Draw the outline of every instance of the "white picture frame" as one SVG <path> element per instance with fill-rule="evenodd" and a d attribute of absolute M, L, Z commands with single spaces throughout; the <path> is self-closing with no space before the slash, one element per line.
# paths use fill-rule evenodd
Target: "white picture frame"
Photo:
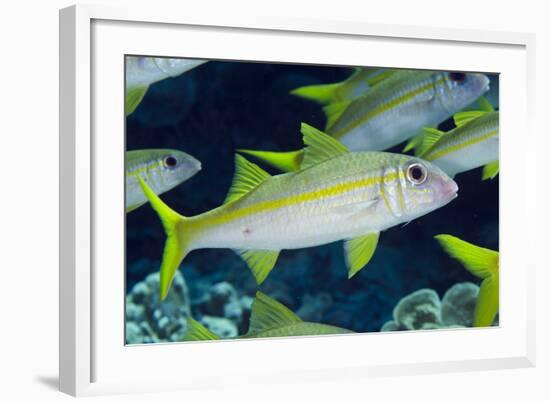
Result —
<path fill-rule="evenodd" d="M 250 380 L 283 384 L 296 380 L 318 380 L 411 374 L 534 366 L 535 354 L 534 327 L 534 283 L 530 272 L 535 269 L 529 239 L 521 233 L 535 231 L 535 206 L 527 191 L 516 191 L 518 183 L 535 186 L 534 177 L 526 172 L 535 170 L 535 136 L 531 126 L 534 103 L 534 36 L 529 34 L 370 24 L 357 22 L 284 19 L 250 15 L 238 17 L 191 14 L 178 10 L 78 5 L 60 11 L 60 390 L 73 396 L 245 385 Z M 123 280 L 124 273 L 123 220 L 123 151 L 124 147 L 123 54 L 142 54 L 183 57 L 317 63 L 499 72 L 501 76 L 501 250 L 501 316 L 499 328 L 392 333 L 314 338 L 254 340 L 124 347 Z M 137 369 L 140 363 L 156 369 Z M 184 355 L 186 366 L 179 363 Z M 516 131 L 523 135 L 507 135 Z"/>

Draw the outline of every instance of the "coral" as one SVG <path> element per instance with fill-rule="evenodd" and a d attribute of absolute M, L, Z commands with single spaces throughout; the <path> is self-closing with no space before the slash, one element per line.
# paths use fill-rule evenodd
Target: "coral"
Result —
<path fill-rule="evenodd" d="M 443 322 L 446 326 L 457 325 L 468 327 L 471 327 L 473 323 L 473 318 L 476 302 L 479 292 L 479 287 L 471 282 L 457 283 L 447 291 L 443 297 L 441 307 Z"/>
<path fill-rule="evenodd" d="M 400 300 L 394 309 L 393 314 L 394 319 L 385 323 L 382 327 L 380 331 L 391 331 L 448 328 L 471 327 L 473 322 L 473 316 L 479 291 L 479 286 L 470 282 L 463 282 L 454 285 L 446 291 L 441 302 L 437 293 L 431 289 L 422 289 L 414 292 L 406 296 Z M 498 326 L 498 318 L 494 324 Z"/>
<path fill-rule="evenodd" d="M 180 272 L 176 272 L 171 289 L 164 301 L 160 300 L 159 272 L 150 274 L 142 281 L 137 283 L 126 297 L 126 342 L 130 344 L 160 342 L 177 341 L 186 333 L 187 319 L 190 315 L 190 307 L 188 290 L 184 279 Z"/>
<path fill-rule="evenodd" d="M 401 329 L 408 330 L 413 330 L 438 327 L 441 325 L 441 303 L 438 295 L 434 290 L 428 289 L 422 289 L 408 295 L 399 301 L 393 312 L 394 320 Z"/>
<path fill-rule="evenodd" d="M 238 333 L 237 326 L 229 319 L 221 317 L 207 316 L 203 316 L 199 322 L 215 334 L 222 338 L 232 338 L 237 337 Z"/>

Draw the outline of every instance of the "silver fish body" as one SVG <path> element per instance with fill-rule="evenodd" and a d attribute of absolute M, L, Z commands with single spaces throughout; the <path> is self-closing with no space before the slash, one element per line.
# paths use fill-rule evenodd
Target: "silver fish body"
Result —
<path fill-rule="evenodd" d="M 451 176 L 497 161 L 499 158 L 499 111 L 492 111 L 474 119 L 466 124 L 456 128 L 442 135 L 440 140 L 427 150 L 421 157 L 440 167 L 444 171 Z"/>
<path fill-rule="evenodd" d="M 146 57 L 138 56 L 127 56 L 126 61 L 126 83 L 127 89 L 139 87 L 143 87 L 170 77 L 175 77 L 200 65 L 206 62 L 206 60 L 171 58 Z"/>
<path fill-rule="evenodd" d="M 338 139 L 352 151 L 369 150 L 384 150 L 396 145 L 417 134 L 422 127 L 437 125 L 475 100 L 489 89 L 489 80 L 486 75 L 474 73 L 458 73 L 423 71 L 401 71 L 395 73 L 372 88 L 364 95 L 353 100 L 341 115 L 327 129 L 327 133 Z"/>

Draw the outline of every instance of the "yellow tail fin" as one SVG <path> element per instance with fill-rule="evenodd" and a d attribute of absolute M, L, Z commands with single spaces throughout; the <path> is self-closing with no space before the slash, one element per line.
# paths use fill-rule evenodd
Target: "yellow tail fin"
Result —
<path fill-rule="evenodd" d="M 495 317 L 499 309 L 499 253 L 492 250 L 476 246 L 451 235 L 443 234 L 435 236 L 445 251 L 451 256 L 461 262 L 466 269 L 474 275 L 482 279 L 482 280 L 474 314 L 473 323 L 474 327 L 484 327 L 492 325 Z"/>
<path fill-rule="evenodd" d="M 310 100 L 323 105 L 341 101 L 346 99 L 340 99 L 339 90 L 343 86 L 343 82 L 338 83 L 324 84 L 305 86 L 297 88 L 291 91 L 290 94 Z"/>
<path fill-rule="evenodd" d="M 303 150 L 284 152 L 261 151 L 242 149 L 237 149 L 238 152 L 252 156 L 261 161 L 284 172 L 290 172 L 299 170 L 303 157 Z"/>
<path fill-rule="evenodd" d="M 138 177 L 142 189 L 154 210 L 156 211 L 160 218 L 164 227 L 167 236 L 160 271 L 160 282 L 161 300 L 165 299 L 175 274 L 184 257 L 189 251 L 189 236 L 183 236 L 184 232 L 187 231 L 187 218 L 177 213 L 164 203 L 153 191 L 141 177 Z"/>

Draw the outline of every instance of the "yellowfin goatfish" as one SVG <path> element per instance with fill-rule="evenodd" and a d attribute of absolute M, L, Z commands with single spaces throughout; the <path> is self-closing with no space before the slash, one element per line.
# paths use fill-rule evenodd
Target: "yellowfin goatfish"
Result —
<path fill-rule="evenodd" d="M 206 62 L 206 60 L 182 59 L 133 56 L 126 56 L 126 115 L 130 115 L 138 106 L 151 84 L 171 77 L 175 77 L 200 65 Z"/>
<path fill-rule="evenodd" d="M 467 105 L 473 102 L 489 89 L 489 80 L 486 75 L 475 73 L 420 71 L 393 71 L 363 95 L 353 100 L 330 104 L 324 108 L 327 118 L 326 133 L 342 142 L 351 151 L 383 150 L 398 144 L 415 135 L 424 127 L 436 125 L 453 115 Z M 292 171 L 299 168 L 303 155 L 301 151 L 285 152 L 268 152 L 252 150 L 240 150 L 241 153 L 249 154 L 284 171 Z"/>
<path fill-rule="evenodd" d="M 448 254 L 462 263 L 465 268 L 471 273 L 482 280 L 474 314 L 473 327 L 484 327 L 492 325 L 497 313 L 499 309 L 499 253 L 496 251 L 476 246 L 451 235 L 442 234 L 435 237 Z"/>
<path fill-rule="evenodd" d="M 184 217 L 172 210 L 141 180 L 142 187 L 152 206 L 160 216 L 168 237 L 166 243 L 160 274 L 161 298 L 165 297 L 174 274 L 186 254 L 195 249 L 206 248 L 229 248 L 235 250 L 248 264 L 258 284 L 262 283 L 273 267 L 281 250 L 311 247 L 345 239 L 346 262 L 349 278 L 358 272 L 370 259 L 376 247 L 380 231 L 421 216 L 446 204 L 456 197 L 457 184 L 437 167 L 412 156 L 378 152 L 350 152 L 338 141 L 306 124 L 302 124 L 303 141 L 306 146 L 301 169 L 297 172 L 272 176 L 240 155 L 236 155 L 236 167 L 232 186 L 223 206 L 193 217 Z"/>
<path fill-rule="evenodd" d="M 294 336 L 317 335 L 338 334 L 353 333 L 353 331 L 338 327 L 319 323 L 307 322 L 302 321 L 296 314 L 282 304 L 266 295 L 258 291 L 252 305 L 248 333 L 237 338 L 254 338 L 277 337 Z M 193 319 L 188 317 L 188 330 L 183 340 L 185 341 L 216 340 L 221 338 Z"/>
<path fill-rule="evenodd" d="M 352 100 L 366 93 L 370 88 L 389 76 L 394 71 L 377 68 L 367 68 L 359 67 L 354 70 L 353 74 L 343 81 L 335 83 L 305 86 L 295 89 L 290 92 L 293 95 L 307 99 L 324 105 L 342 102 Z"/>
<path fill-rule="evenodd" d="M 479 167 L 484 166 L 482 179 L 494 178 L 498 174 L 499 168 L 499 111 L 467 111 L 456 114 L 454 118 L 456 128 L 446 133 L 432 128 L 426 128 L 421 141 L 416 147 L 416 155 L 425 160 L 429 161 L 438 166 L 450 176 Z"/>
<path fill-rule="evenodd" d="M 201 170 L 201 164 L 198 160 L 186 153 L 180 151 L 169 149 L 145 149 L 126 152 L 126 212 L 131 212 L 148 201 L 141 189 L 138 179 L 140 177 L 145 180 L 155 193 L 160 194 L 169 190 L 187 180 Z"/>

